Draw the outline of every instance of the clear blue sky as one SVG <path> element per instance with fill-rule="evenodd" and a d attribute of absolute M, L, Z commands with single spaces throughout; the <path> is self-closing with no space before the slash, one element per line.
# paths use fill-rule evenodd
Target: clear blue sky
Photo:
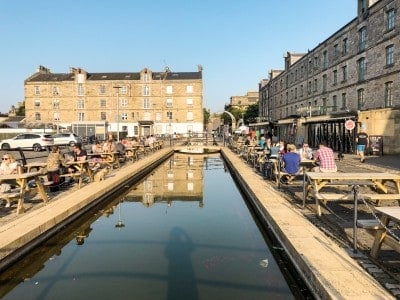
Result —
<path fill-rule="evenodd" d="M 83 68 L 89 72 L 138 72 L 145 67 L 161 72 L 167 64 L 175 72 L 195 72 L 200 63 L 203 67 L 204 93 L 204 106 L 214 112 L 221 111 L 232 95 L 242 95 L 251 90 L 258 90 L 258 82 L 267 77 L 270 69 L 283 69 L 283 55 L 288 51 L 301 53 L 313 48 L 350 21 L 356 16 L 357 0 L 165 0 L 116 0 L 112 1 L 100 0 L 67 1 L 63 0 L 0 0 L 0 22 L 1 44 L 0 67 L 0 90 L 1 112 L 5 112 L 24 98 L 23 81 L 34 73 L 38 65 L 44 65 L 56 73 L 67 73 L 70 66 Z"/>

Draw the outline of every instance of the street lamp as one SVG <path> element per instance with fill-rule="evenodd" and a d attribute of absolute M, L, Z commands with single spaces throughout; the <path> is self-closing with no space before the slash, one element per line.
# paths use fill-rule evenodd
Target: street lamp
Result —
<path fill-rule="evenodd" d="M 116 120 L 117 126 L 117 142 L 121 141 L 120 140 L 119 135 L 119 118 L 120 120 L 119 111 L 119 93 L 121 86 L 114 86 L 113 88 L 117 90 L 117 122 Z"/>

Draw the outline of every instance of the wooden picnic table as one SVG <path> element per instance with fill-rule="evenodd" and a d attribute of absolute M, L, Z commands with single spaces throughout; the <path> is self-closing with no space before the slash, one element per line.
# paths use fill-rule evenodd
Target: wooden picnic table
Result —
<path fill-rule="evenodd" d="M 390 206 L 388 207 L 375 207 L 376 212 L 381 213 L 380 222 L 380 226 L 376 231 L 374 240 L 373 244 L 371 248 L 371 256 L 375 258 L 378 256 L 383 242 L 398 252 L 400 252 L 400 248 L 399 237 L 392 236 L 388 235 L 388 228 L 389 222 L 393 222 L 396 226 L 400 224 L 400 206 Z"/>
<path fill-rule="evenodd" d="M 75 161 L 69 161 L 65 162 L 65 166 L 70 166 L 76 169 L 78 171 L 74 173 L 68 173 L 60 175 L 64 177 L 69 177 L 78 178 L 78 185 L 79 189 L 82 185 L 84 172 L 85 173 L 87 173 L 91 182 L 93 182 L 93 177 L 94 179 L 93 173 L 90 167 L 89 166 L 89 162 L 90 164 L 91 160 L 79 160 Z"/>
<path fill-rule="evenodd" d="M 17 206 L 17 214 L 24 212 L 24 201 L 25 193 L 27 189 L 27 185 L 30 180 L 34 180 L 35 182 L 38 193 L 43 201 L 43 202 L 48 203 L 48 198 L 40 179 L 40 176 L 44 176 L 43 172 L 35 172 L 27 172 L 19 174 L 0 175 L 0 182 L 3 181 L 16 180 L 20 186 L 19 198 Z"/>
<path fill-rule="evenodd" d="M 317 212 L 319 216 L 321 215 L 320 202 L 322 200 L 332 200 L 334 195 L 321 193 L 322 189 L 329 186 L 354 186 L 359 185 L 361 186 L 366 185 L 373 186 L 385 194 L 389 193 L 387 185 L 390 182 L 394 184 L 395 188 L 395 192 L 393 195 L 392 199 L 400 199 L 400 175 L 389 173 L 381 173 L 373 172 L 365 173 L 329 172 L 325 173 L 321 172 L 306 172 L 306 181 L 303 188 L 303 207 L 305 204 L 306 198 L 311 190 L 317 206 Z M 337 198 L 335 199 L 344 199 L 341 194 L 336 194 Z M 367 197 L 373 197 L 368 194 Z"/>
<path fill-rule="evenodd" d="M 32 169 L 38 170 L 36 171 L 41 171 L 45 169 L 47 165 L 47 163 L 45 162 L 34 162 L 24 165 L 25 169 L 26 167 L 27 172 L 30 172 L 34 170 Z"/>
<path fill-rule="evenodd" d="M 120 162 L 119 160 L 120 156 L 120 152 L 116 151 L 114 152 L 109 152 L 95 153 L 87 154 L 87 156 L 88 158 L 100 156 L 102 159 L 101 163 L 104 163 L 112 167 L 116 164 L 119 169 L 120 167 Z"/>

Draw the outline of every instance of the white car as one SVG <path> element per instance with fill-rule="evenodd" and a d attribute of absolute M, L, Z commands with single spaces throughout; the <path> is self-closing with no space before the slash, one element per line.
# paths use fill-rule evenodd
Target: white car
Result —
<path fill-rule="evenodd" d="M 56 133 L 58 134 L 53 134 L 52 136 L 54 140 L 54 144 L 57 145 L 67 145 L 72 146 L 78 143 L 81 144 L 82 144 L 82 138 L 77 135 L 73 133 Z"/>
<path fill-rule="evenodd" d="M 19 148 L 31 149 L 38 152 L 53 145 L 53 139 L 50 134 L 36 133 L 24 133 L 16 136 L 10 139 L 5 139 L 0 142 L 0 149 L 5 150 Z"/>

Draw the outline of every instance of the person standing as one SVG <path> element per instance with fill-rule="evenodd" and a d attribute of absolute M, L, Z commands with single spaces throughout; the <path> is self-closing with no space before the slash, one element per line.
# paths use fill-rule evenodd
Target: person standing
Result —
<path fill-rule="evenodd" d="M 368 149 L 369 143 L 369 139 L 368 134 L 363 131 L 361 131 L 356 135 L 357 151 L 357 155 L 360 156 L 360 160 L 363 164 L 365 161 L 365 151 L 367 147 Z"/>
<path fill-rule="evenodd" d="M 334 153 L 332 149 L 327 146 L 326 142 L 321 142 L 319 145 L 319 149 L 316 151 L 314 161 L 318 164 L 320 164 L 318 166 L 313 168 L 314 173 L 315 172 L 335 172 L 337 171 L 337 167 L 335 162 Z"/>

